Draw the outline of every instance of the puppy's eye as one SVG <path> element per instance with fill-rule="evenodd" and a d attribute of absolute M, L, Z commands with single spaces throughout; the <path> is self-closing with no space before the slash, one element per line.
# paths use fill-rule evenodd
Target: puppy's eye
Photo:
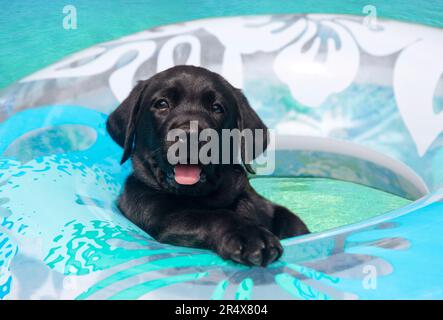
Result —
<path fill-rule="evenodd" d="M 155 108 L 158 109 L 162 110 L 165 109 L 169 108 L 169 106 L 168 102 L 164 99 L 159 99 L 161 100 L 156 101 L 154 105 Z"/>
<path fill-rule="evenodd" d="M 217 113 L 223 113 L 224 111 L 223 107 L 220 104 L 216 103 L 210 106 L 212 107 L 210 108 L 212 112 Z"/>

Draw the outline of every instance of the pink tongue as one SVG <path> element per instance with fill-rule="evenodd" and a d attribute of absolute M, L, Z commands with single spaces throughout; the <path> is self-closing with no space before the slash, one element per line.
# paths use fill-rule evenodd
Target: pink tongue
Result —
<path fill-rule="evenodd" d="M 176 165 L 174 169 L 175 173 L 175 180 L 178 184 L 185 185 L 192 185 L 196 183 L 200 180 L 200 174 L 201 170 L 199 166 L 197 165 Z"/>

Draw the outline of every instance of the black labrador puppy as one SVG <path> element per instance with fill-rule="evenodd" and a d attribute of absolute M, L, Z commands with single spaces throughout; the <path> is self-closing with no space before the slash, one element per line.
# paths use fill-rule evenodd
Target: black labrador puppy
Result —
<path fill-rule="evenodd" d="M 267 134 L 267 128 L 249 104 L 243 93 L 228 83 L 222 76 L 200 67 L 190 66 L 176 66 L 153 76 L 149 79 L 138 83 L 130 94 L 108 118 L 107 129 L 113 139 L 124 149 L 122 163 L 131 158 L 134 172 L 128 177 L 118 203 L 120 210 L 133 222 L 161 242 L 177 245 L 211 249 L 224 258 L 248 265 L 265 266 L 279 258 L 283 250 L 279 239 L 309 233 L 306 225 L 292 212 L 263 198 L 254 191 L 247 178 L 247 171 L 252 172 L 250 165 L 238 163 L 182 164 L 171 165 L 167 158 L 167 152 L 172 142 L 166 138 L 170 130 L 179 128 L 189 131 L 189 121 L 198 121 L 198 130 L 211 128 L 219 132 L 223 129 L 261 129 Z M 263 149 L 268 145 L 265 133 Z"/>

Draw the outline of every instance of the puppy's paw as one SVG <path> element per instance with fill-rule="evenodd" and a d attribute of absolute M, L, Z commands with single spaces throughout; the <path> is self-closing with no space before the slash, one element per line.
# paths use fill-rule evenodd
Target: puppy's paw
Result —
<path fill-rule="evenodd" d="M 262 266 L 264 267 L 276 260 L 282 255 L 283 249 L 278 238 L 272 233 L 265 228 L 256 226 L 245 226 L 233 231 L 226 233 L 221 240 L 218 246 L 217 251 L 220 256 L 225 259 L 230 259 L 239 263 L 251 266 Z"/>

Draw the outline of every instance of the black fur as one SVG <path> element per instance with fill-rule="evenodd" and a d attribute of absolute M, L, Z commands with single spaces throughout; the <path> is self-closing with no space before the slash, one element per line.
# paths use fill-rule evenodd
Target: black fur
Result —
<path fill-rule="evenodd" d="M 187 66 L 176 66 L 138 83 L 127 98 L 108 118 L 107 129 L 114 140 L 124 149 L 122 163 L 131 157 L 134 171 L 127 179 L 124 190 L 119 199 L 119 208 L 129 219 L 146 231 L 158 241 L 178 245 L 212 249 L 224 258 L 248 265 L 265 266 L 280 257 L 283 250 L 279 239 L 309 233 L 304 223 L 292 212 L 263 198 L 254 191 L 247 178 L 246 170 L 251 171 L 249 165 L 231 164 L 212 164 L 201 166 L 206 180 L 190 186 L 177 184 L 173 178 L 173 167 L 166 161 L 166 152 L 171 143 L 166 141 L 166 133 L 173 128 L 185 128 L 190 120 L 199 120 L 199 129 L 212 128 L 217 130 L 238 128 L 263 129 L 266 134 L 267 128 L 251 107 L 241 91 L 233 87 L 219 75 L 199 67 Z M 216 103 L 223 106 L 223 113 L 212 112 L 210 107 Z M 161 110 L 155 105 L 164 99 L 169 107 Z M 263 150 L 267 147 L 266 135 Z"/>

